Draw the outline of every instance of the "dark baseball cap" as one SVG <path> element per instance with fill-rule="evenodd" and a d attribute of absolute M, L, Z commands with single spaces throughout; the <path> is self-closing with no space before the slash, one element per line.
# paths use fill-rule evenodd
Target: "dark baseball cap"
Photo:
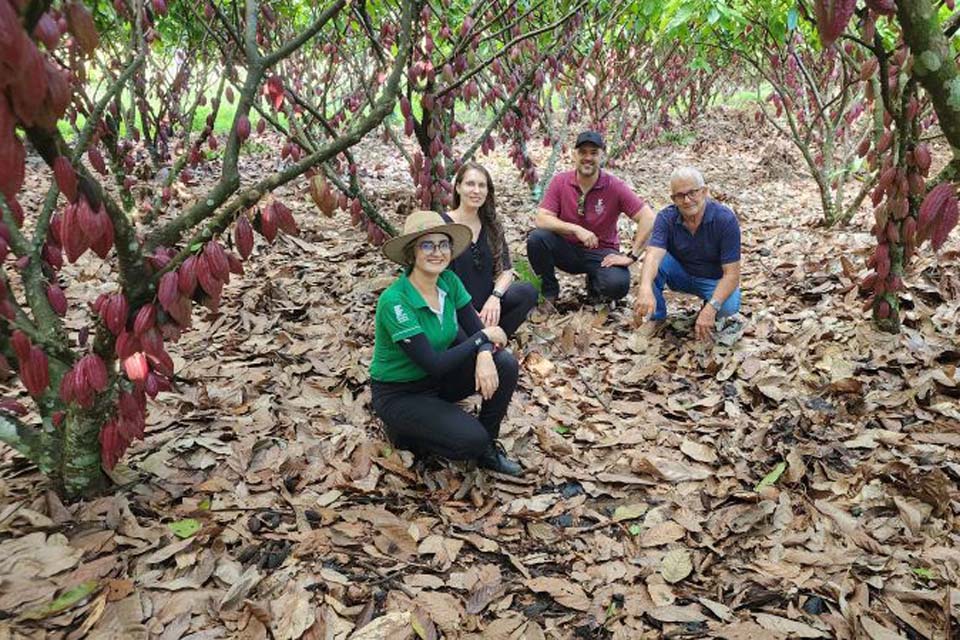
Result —
<path fill-rule="evenodd" d="M 594 145 L 602 149 L 605 149 L 605 144 L 601 135 L 601 134 L 595 131 L 584 131 L 578 135 L 575 145 L 575 148 L 579 148 L 581 145 L 589 143 Z"/>

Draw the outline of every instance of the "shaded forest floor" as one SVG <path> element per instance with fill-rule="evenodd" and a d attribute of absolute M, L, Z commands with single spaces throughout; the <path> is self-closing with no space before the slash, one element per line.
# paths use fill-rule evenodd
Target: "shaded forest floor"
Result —
<path fill-rule="evenodd" d="M 715 195 L 738 211 L 743 229 L 744 328 L 709 345 L 693 342 L 694 301 L 672 296 L 670 323 L 659 337 L 644 339 L 632 331 L 632 297 L 615 309 L 579 305 L 582 277 L 561 280 L 567 313 L 524 325 L 513 348 L 523 363 L 520 384 L 503 429 L 505 447 L 529 470 L 521 479 L 500 477 L 462 465 L 414 466 L 409 454 L 391 449 L 370 411 L 367 367 L 372 351 L 374 304 L 397 271 L 339 214 L 332 221 L 317 216 L 301 186 L 281 194 L 299 217 L 301 236 L 258 245 L 246 277 L 227 286 L 220 315 L 206 314 L 172 351 L 179 370 L 178 390 L 151 404 L 146 441 L 136 444 L 115 473 L 126 489 L 99 499 L 65 506 L 46 490 L 42 478 L 5 449 L 0 456 L 0 638 L 492 638 L 947 638 L 960 613 L 958 529 L 960 466 L 960 344 L 960 242 L 953 238 L 937 258 L 924 249 L 906 279 L 910 292 L 904 332 L 894 337 L 872 330 L 854 284 L 873 245 L 866 210 L 846 229 L 820 228 L 816 191 L 790 144 L 754 126 L 751 113 L 715 113 L 694 130 L 690 145 L 653 147 L 613 170 L 658 209 L 666 203 L 668 173 L 678 164 L 700 165 Z M 534 205 L 504 156 L 488 157 L 514 257 L 522 257 Z M 385 157 L 364 180 L 381 186 L 383 210 L 393 211 L 411 182 L 394 158 Z M 93 262 L 75 271 L 92 288 L 112 288 Z M 378 143 L 365 143 L 367 158 L 383 152 Z"/>

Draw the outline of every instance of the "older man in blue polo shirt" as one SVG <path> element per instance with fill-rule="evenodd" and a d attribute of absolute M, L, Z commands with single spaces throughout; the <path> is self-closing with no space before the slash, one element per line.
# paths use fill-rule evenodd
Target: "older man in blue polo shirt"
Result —
<path fill-rule="evenodd" d="M 701 172 L 692 167 L 682 167 L 675 170 L 670 178 L 671 198 L 674 204 L 663 209 L 657 215 L 643 264 L 635 310 L 637 320 L 649 319 L 656 323 L 666 318 L 667 308 L 663 293 L 664 288 L 699 296 L 705 302 L 696 319 L 695 334 L 699 340 L 711 337 L 717 319 L 737 313 L 740 307 L 740 263 L 741 239 L 738 219 L 731 209 L 711 198 Z"/>

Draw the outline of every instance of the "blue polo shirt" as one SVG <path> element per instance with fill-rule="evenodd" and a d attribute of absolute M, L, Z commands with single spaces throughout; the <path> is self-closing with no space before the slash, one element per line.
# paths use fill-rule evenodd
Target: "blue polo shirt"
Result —
<path fill-rule="evenodd" d="M 681 213 L 675 205 L 670 205 L 661 210 L 657 215 L 649 243 L 651 247 L 663 248 L 682 265 L 690 276 L 717 279 L 723 277 L 722 265 L 739 261 L 741 254 L 741 237 L 738 219 L 730 208 L 710 198 L 706 205 L 703 218 L 694 235 L 683 225 Z"/>

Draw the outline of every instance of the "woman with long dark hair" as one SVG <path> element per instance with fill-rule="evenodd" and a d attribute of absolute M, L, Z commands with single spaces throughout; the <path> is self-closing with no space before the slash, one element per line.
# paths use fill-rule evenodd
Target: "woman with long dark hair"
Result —
<path fill-rule="evenodd" d="M 495 188 L 488 171 L 478 163 L 468 162 L 457 171 L 454 183 L 453 210 L 443 215 L 445 220 L 467 226 L 473 232 L 469 250 L 451 262 L 450 268 L 458 275 L 471 296 L 473 304 L 485 326 L 500 326 L 508 336 L 512 336 L 536 304 L 538 293 L 534 286 L 526 282 L 514 282 L 514 275 L 502 225 L 496 214 Z"/>

